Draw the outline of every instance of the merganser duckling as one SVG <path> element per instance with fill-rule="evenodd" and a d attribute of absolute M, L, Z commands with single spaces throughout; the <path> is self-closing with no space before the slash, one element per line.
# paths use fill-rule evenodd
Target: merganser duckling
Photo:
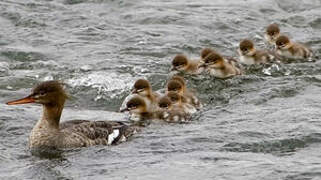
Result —
<path fill-rule="evenodd" d="M 276 53 L 281 56 L 286 58 L 295 59 L 305 59 L 312 60 L 313 55 L 312 50 L 305 46 L 301 44 L 290 41 L 290 39 L 286 36 L 282 35 L 277 38 L 276 43 L 277 48 Z"/>
<path fill-rule="evenodd" d="M 272 54 L 266 51 L 261 50 L 257 50 L 254 46 L 253 42 L 250 40 L 246 39 L 241 41 L 239 47 L 238 52 L 240 56 L 240 62 L 247 65 L 267 63 L 274 60 L 275 58 Z"/>
<path fill-rule="evenodd" d="M 204 64 L 201 65 L 204 66 L 209 73 L 211 75 L 215 77 L 223 79 L 231 77 L 237 75 L 241 75 L 242 73 L 236 60 L 232 59 L 227 59 L 218 54 L 213 52 L 214 53 L 210 53 L 204 60 Z"/>
<path fill-rule="evenodd" d="M 138 79 L 134 84 L 132 90 L 131 89 L 131 94 L 136 94 L 141 96 L 145 101 L 151 105 L 149 110 L 151 110 L 155 109 L 158 105 L 158 100 L 160 96 L 161 95 L 153 91 L 151 86 L 148 80 L 142 79 Z M 122 104 L 120 109 L 123 109 L 126 105 L 126 103 L 133 97 L 130 95 L 126 97 Z"/>
<path fill-rule="evenodd" d="M 168 96 L 163 96 L 160 100 L 158 104 L 159 104 L 159 108 L 160 110 L 158 116 L 158 118 L 167 122 L 185 122 L 189 120 L 190 120 L 190 115 L 186 113 L 180 108 L 177 108 L 179 107 L 173 105 L 171 101 Z"/>
<path fill-rule="evenodd" d="M 48 81 L 41 83 L 33 89 L 31 94 L 24 98 L 8 102 L 5 104 L 10 105 L 33 103 L 43 104 L 43 114 L 41 119 L 37 123 L 32 130 L 29 139 L 29 145 L 31 149 L 52 149 L 69 148 L 86 147 L 96 145 L 105 145 L 116 144 L 125 140 L 136 131 L 136 130 L 128 126 L 121 122 L 103 121 L 88 121 L 84 120 L 68 121 L 64 123 L 60 123 L 60 119 L 64 106 L 65 100 L 68 98 L 60 82 L 56 81 Z"/>
<path fill-rule="evenodd" d="M 192 60 L 188 59 L 185 55 L 181 54 L 177 55 L 176 55 L 172 62 L 172 67 L 171 71 L 177 71 L 186 73 L 191 74 L 199 74 L 201 73 L 203 69 L 201 68 L 199 68 L 200 60 Z"/>
<path fill-rule="evenodd" d="M 126 108 L 120 110 L 120 112 L 123 112 L 128 111 L 130 114 L 130 120 L 136 121 L 140 121 L 152 119 L 154 118 L 154 114 L 153 113 L 157 110 L 153 110 L 153 112 L 150 111 L 150 104 L 145 101 L 141 96 L 137 95 L 134 95 L 126 104 Z"/>
<path fill-rule="evenodd" d="M 174 107 L 175 105 L 178 109 L 182 109 L 186 114 L 192 114 L 198 111 L 197 110 L 194 106 L 191 106 L 193 105 L 187 103 L 185 98 L 181 95 L 176 92 L 170 91 L 167 94 L 167 96 L 171 101 L 173 105 Z"/>
<path fill-rule="evenodd" d="M 186 87 L 185 79 L 180 76 L 173 76 L 169 82 L 167 84 L 167 92 L 173 91 L 176 92 L 182 96 L 183 96 L 187 103 L 192 105 L 196 108 L 198 109 L 202 108 L 202 104 L 201 103 L 195 94 Z"/>
<path fill-rule="evenodd" d="M 204 61 L 204 60 L 209 54 L 214 52 L 215 53 L 217 52 L 210 48 L 204 48 L 203 50 L 202 48 L 201 55 L 201 60 Z"/>
<path fill-rule="evenodd" d="M 270 24 L 267 28 L 265 33 L 264 36 L 264 37 L 268 43 L 274 47 L 275 47 L 275 43 L 277 39 L 280 35 L 280 30 L 277 24 Z"/>

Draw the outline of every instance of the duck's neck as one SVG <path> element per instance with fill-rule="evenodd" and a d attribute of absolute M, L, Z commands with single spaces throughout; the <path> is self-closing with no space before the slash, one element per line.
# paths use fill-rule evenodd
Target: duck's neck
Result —
<path fill-rule="evenodd" d="M 64 105 L 63 104 L 61 105 L 43 105 L 43 113 L 41 121 L 41 125 L 42 124 L 48 127 L 46 128 L 59 129 L 59 125 L 60 119 L 63 109 Z"/>

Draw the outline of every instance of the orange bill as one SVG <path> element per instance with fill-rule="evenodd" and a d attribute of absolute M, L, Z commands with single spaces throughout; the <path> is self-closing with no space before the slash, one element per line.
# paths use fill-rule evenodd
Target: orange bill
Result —
<path fill-rule="evenodd" d="M 12 101 L 7 102 L 6 104 L 9 105 L 25 104 L 30 103 L 34 103 L 35 101 L 36 100 L 32 97 L 29 96 L 21 99 L 20 99 Z"/>

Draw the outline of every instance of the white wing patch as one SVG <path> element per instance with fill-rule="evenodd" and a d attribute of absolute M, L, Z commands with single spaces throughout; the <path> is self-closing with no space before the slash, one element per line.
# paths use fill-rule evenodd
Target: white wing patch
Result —
<path fill-rule="evenodd" d="M 108 145 L 112 144 L 112 143 L 119 135 L 120 134 L 118 129 L 113 130 L 113 133 L 109 134 L 108 137 Z"/>

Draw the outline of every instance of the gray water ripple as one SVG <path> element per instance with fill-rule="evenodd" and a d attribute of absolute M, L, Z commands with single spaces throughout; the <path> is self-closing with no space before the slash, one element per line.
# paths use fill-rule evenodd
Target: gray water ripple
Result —
<path fill-rule="evenodd" d="M 300 62 L 271 65 L 246 67 L 246 73 L 241 76 L 225 80 L 216 79 L 205 74 L 198 76 L 185 75 L 188 87 L 196 90 L 199 97 L 205 105 L 204 109 L 193 117 L 193 121 L 187 124 L 170 124 L 155 122 L 126 142 L 117 146 L 105 147 L 94 147 L 63 152 L 55 158 L 32 156 L 27 147 L 29 133 L 41 114 L 41 107 L 37 105 L 1 106 L 0 111 L 0 168 L 0 176 L 5 179 L 143 179 L 317 179 L 320 174 L 320 122 L 320 58 L 321 54 L 320 41 L 320 1 L 316 0 L 293 1 L 277 0 L 249 0 L 245 1 L 223 0 L 211 1 L 207 0 L 193 1 L 180 0 L 176 1 L 158 1 L 70 0 L 48 1 L 24 0 L 18 1 L 6 0 L 0 2 L 0 62 L 0 101 L 4 103 L 10 100 L 26 96 L 34 85 L 44 80 L 56 79 L 64 81 L 72 99 L 67 102 L 61 121 L 77 119 L 102 120 L 127 120 L 127 115 L 115 112 L 137 78 L 147 78 L 155 90 L 164 88 L 169 77 L 170 62 L 176 54 L 183 53 L 192 58 L 198 58 L 201 48 L 211 47 L 225 55 L 238 57 L 236 50 L 241 39 L 248 38 L 253 40 L 258 48 L 265 49 L 263 34 L 267 25 L 271 23 L 278 23 L 282 31 L 296 41 L 303 42 L 311 46 L 316 55 L 315 62 Z"/>

